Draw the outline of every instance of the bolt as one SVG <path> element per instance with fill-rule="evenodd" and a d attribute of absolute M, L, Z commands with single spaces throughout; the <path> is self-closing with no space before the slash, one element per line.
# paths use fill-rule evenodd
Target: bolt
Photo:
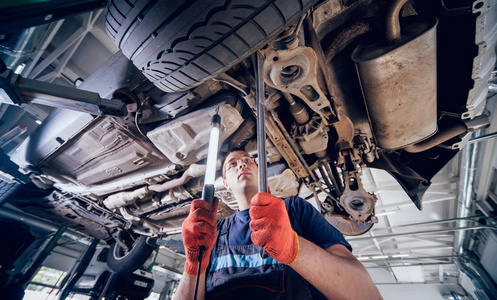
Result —
<path fill-rule="evenodd" d="M 49 14 L 45 16 L 44 19 L 46 21 L 48 21 L 52 19 L 53 17 L 53 15 L 51 14 Z"/>
<path fill-rule="evenodd" d="M 176 155 L 177 158 L 180 159 L 184 159 L 185 157 L 185 155 L 183 153 L 179 152 L 177 152 Z"/>

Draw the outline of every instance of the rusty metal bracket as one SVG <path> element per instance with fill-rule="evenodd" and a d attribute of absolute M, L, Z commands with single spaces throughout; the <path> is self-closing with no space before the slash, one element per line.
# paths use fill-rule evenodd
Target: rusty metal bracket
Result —
<path fill-rule="evenodd" d="M 295 173 L 298 178 L 306 178 L 309 174 L 304 166 L 302 162 L 294 151 L 289 143 L 285 138 L 275 121 L 272 117 L 268 111 L 265 115 L 266 121 L 266 133 L 294 173 Z M 249 94 L 243 97 L 246 102 L 249 106 L 254 114 L 257 111 L 256 102 L 253 94 Z"/>
<path fill-rule="evenodd" d="M 330 122 L 330 118 L 334 120 L 336 117 L 336 113 L 327 97 L 322 90 L 318 81 L 319 69 L 317 62 L 318 58 L 313 48 L 301 46 L 293 49 L 285 50 L 275 50 L 268 47 L 264 52 L 266 59 L 264 66 L 264 72 L 265 82 L 270 86 L 279 90 L 296 96 L 303 100 L 311 109 L 320 115 L 327 124 Z"/>

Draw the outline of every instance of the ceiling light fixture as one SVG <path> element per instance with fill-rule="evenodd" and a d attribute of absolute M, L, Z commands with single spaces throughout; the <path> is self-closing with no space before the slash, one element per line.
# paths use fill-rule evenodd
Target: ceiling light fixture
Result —
<path fill-rule="evenodd" d="M 27 66 L 23 63 L 19 65 L 18 65 L 15 71 L 14 72 L 15 74 L 19 74 L 23 71 L 25 66 Z"/>
<path fill-rule="evenodd" d="M 375 216 L 382 216 L 395 214 L 398 211 L 384 211 L 386 212 L 375 213 Z"/>

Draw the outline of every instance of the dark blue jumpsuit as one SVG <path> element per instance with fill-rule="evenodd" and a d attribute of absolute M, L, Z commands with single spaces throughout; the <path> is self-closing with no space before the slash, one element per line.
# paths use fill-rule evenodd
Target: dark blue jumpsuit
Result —
<path fill-rule="evenodd" d="M 289 266 L 280 263 L 272 258 L 262 259 L 260 253 L 262 248 L 253 244 L 250 238 L 251 231 L 249 227 L 250 218 L 248 209 L 243 211 L 239 211 L 227 218 L 218 221 L 217 225 L 218 229 L 216 243 L 211 254 L 210 264 L 207 269 L 206 286 L 206 299 L 234 299 L 238 300 L 249 299 L 326 299 L 323 295 Z M 286 206 L 292 227 L 298 234 L 324 249 L 338 243 L 342 244 L 351 250 L 350 246 L 341 233 L 326 221 L 324 217 L 310 204 L 301 198 L 297 197 L 290 197 L 285 200 Z"/>

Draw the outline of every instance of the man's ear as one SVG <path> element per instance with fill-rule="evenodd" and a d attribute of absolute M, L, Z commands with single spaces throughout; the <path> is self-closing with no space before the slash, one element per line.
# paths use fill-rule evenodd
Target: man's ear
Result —
<path fill-rule="evenodd" d="M 225 182 L 227 181 L 223 179 L 223 183 L 227 190 L 231 190 L 231 188 L 229 187 L 227 182 Z"/>

